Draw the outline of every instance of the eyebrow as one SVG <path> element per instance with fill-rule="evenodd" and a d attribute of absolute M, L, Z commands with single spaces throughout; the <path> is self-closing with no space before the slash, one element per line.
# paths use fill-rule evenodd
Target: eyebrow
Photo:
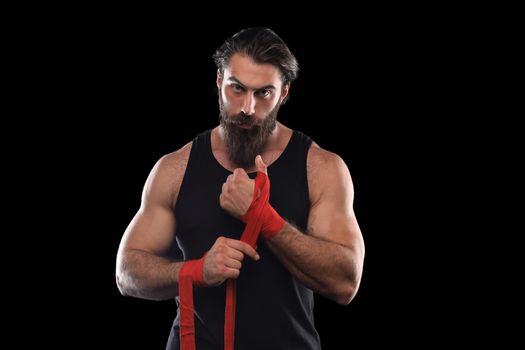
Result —
<path fill-rule="evenodd" d="M 231 75 L 228 79 L 240 85 L 244 88 L 247 89 L 246 85 L 241 82 L 236 78 L 232 76 Z M 270 84 L 259 88 L 253 89 L 256 91 L 264 90 L 267 89 L 271 89 L 276 90 L 276 87 Z"/>

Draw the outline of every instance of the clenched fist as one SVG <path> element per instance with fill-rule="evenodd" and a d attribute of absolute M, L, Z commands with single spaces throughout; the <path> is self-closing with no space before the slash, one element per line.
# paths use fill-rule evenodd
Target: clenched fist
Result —
<path fill-rule="evenodd" d="M 224 209 L 231 215 L 239 220 L 247 212 L 252 202 L 255 188 L 255 181 L 249 178 L 248 174 L 246 173 L 244 169 L 238 168 L 234 170 L 233 174 L 229 175 L 225 183 L 223 184 L 221 193 L 219 198 L 220 206 Z M 255 160 L 257 171 L 267 173 L 266 167 L 260 155 L 258 155 Z"/>
<path fill-rule="evenodd" d="M 220 206 L 228 212 L 229 214 L 238 219 L 246 213 L 252 201 L 255 185 L 255 181 L 251 179 L 243 169 L 238 168 L 234 170 L 233 175 L 229 175 L 226 181 L 223 185 L 221 194 L 219 198 Z"/>

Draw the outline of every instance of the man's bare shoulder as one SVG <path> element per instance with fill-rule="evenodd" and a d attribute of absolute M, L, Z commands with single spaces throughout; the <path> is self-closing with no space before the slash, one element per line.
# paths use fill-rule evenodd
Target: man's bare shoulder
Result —
<path fill-rule="evenodd" d="M 308 171 L 317 172 L 321 171 L 325 171 L 329 169 L 333 170 L 341 167 L 346 168 L 346 165 L 343 159 L 337 154 L 333 152 L 326 150 L 322 148 L 313 141 L 308 153 L 307 163 Z"/>
<path fill-rule="evenodd" d="M 183 176 L 188 162 L 192 146 L 192 142 L 189 142 L 181 148 L 176 151 L 167 154 L 162 157 L 159 161 L 159 167 L 164 171 L 170 172 L 173 176 Z"/>
<path fill-rule="evenodd" d="M 339 182 L 349 177 L 349 172 L 345 162 L 338 154 L 329 151 L 322 148 L 314 142 L 309 150 L 307 160 L 307 172 L 310 196 L 312 203 L 318 200 L 323 190 L 326 186 L 334 181 Z"/>
<path fill-rule="evenodd" d="M 156 166 L 156 171 L 163 179 L 170 190 L 171 196 L 171 205 L 174 207 L 185 172 L 188 162 L 192 146 L 192 142 L 191 141 L 178 150 L 164 155 L 158 162 Z"/>

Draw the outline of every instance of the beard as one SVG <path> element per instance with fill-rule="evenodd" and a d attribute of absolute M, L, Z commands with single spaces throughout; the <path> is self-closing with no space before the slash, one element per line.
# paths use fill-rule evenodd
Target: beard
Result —
<path fill-rule="evenodd" d="M 220 123 L 224 131 L 224 138 L 227 154 L 230 160 L 236 165 L 245 169 L 252 167 L 255 163 L 255 156 L 261 154 L 271 134 L 276 126 L 277 115 L 280 107 L 280 103 L 271 111 L 268 114 L 262 121 L 258 121 L 254 116 L 247 116 L 244 112 L 234 115 L 228 115 L 224 107 L 222 97 L 219 92 Z M 235 124 L 244 124 L 252 126 L 248 129 L 243 129 Z"/>

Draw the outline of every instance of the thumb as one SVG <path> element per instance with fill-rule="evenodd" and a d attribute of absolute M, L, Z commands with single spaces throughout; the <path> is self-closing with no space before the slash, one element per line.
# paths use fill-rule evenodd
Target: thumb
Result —
<path fill-rule="evenodd" d="M 256 167 L 258 172 L 262 172 L 266 174 L 267 176 L 267 167 L 265 163 L 263 161 L 261 156 L 259 155 L 257 155 L 255 159 L 255 161 Z"/>

